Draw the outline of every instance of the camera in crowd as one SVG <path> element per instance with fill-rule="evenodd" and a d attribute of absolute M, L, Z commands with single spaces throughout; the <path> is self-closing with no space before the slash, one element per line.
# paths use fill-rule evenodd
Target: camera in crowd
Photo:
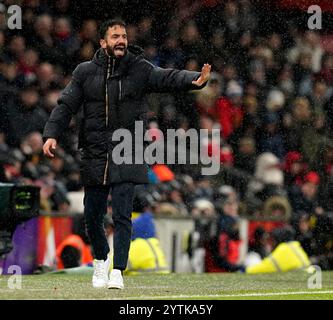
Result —
<path fill-rule="evenodd" d="M 9 253 L 13 248 L 12 241 L 12 237 L 18 225 L 26 221 L 39 215 L 40 191 L 40 187 L 30 186 L 19 186 L 14 184 L 4 183 L 0 183 L 0 256 Z"/>

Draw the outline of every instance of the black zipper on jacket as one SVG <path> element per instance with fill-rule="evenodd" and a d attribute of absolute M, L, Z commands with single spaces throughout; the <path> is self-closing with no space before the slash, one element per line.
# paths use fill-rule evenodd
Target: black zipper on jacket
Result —
<path fill-rule="evenodd" d="M 107 83 L 110 76 L 110 63 L 111 57 L 109 57 L 108 58 L 107 77 L 106 76 L 105 87 L 105 104 L 106 126 L 106 131 L 108 128 L 109 118 L 108 101 L 109 103 L 108 94 L 108 87 Z M 109 163 L 109 154 L 107 149 L 107 159 L 105 168 L 104 173 L 103 181 L 103 185 L 106 185 L 107 181 L 107 174 Z M 111 75 L 114 73 L 115 59 L 114 60 L 113 58 Z"/>
<path fill-rule="evenodd" d="M 119 83 L 119 101 L 123 100 L 122 99 L 122 81 L 120 78 Z"/>

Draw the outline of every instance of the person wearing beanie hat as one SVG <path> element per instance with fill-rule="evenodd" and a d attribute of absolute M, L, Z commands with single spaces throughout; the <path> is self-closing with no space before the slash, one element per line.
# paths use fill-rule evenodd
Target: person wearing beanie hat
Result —
<path fill-rule="evenodd" d="M 310 183 L 315 185 L 319 185 L 320 181 L 320 178 L 317 172 L 313 171 L 311 171 L 307 173 L 304 178 L 304 183 Z"/>
<path fill-rule="evenodd" d="M 268 94 L 266 102 L 266 107 L 269 112 L 276 112 L 280 110 L 284 106 L 285 102 L 285 97 L 282 91 L 281 91 L 277 89 L 272 89 Z"/>
<path fill-rule="evenodd" d="M 289 193 L 291 204 L 293 209 L 296 214 L 304 212 L 308 214 L 314 213 L 319 208 L 321 208 L 318 196 L 318 189 L 320 181 L 320 178 L 317 172 L 313 171 L 309 171 L 304 177 L 304 183 L 300 186 L 296 186 L 292 187 Z"/>
<path fill-rule="evenodd" d="M 228 83 L 226 91 L 226 95 L 228 98 L 239 97 L 243 96 L 243 88 L 234 80 L 232 80 Z"/>
<path fill-rule="evenodd" d="M 300 152 L 296 151 L 291 151 L 286 154 L 286 155 L 284 159 L 284 165 L 285 181 L 286 185 L 291 185 L 295 184 L 299 185 L 302 183 L 304 170 L 306 169 L 306 165 L 303 160 L 302 154 Z"/>

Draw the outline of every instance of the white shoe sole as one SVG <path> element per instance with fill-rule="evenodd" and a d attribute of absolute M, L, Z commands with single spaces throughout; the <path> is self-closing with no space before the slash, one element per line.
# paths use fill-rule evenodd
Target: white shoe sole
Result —
<path fill-rule="evenodd" d="M 93 284 L 93 288 L 97 289 L 106 288 L 107 286 L 107 284 L 97 284 L 99 285 Z"/>
<path fill-rule="evenodd" d="M 124 288 L 124 286 L 122 285 L 111 283 L 107 285 L 107 288 L 110 289 L 116 289 L 123 290 Z"/>

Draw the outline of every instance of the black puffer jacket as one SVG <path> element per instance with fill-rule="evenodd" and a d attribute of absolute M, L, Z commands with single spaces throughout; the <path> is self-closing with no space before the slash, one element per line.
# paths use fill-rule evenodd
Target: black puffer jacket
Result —
<path fill-rule="evenodd" d="M 125 57 L 118 59 L 109 58 L 103 49 L 99 49 L 92 60 L 79 64 L 73 73 L 73 79 L 64 90 L 44 129 L 44 138 L 58 138 L 67 128 L 72 116 L 78 112 L 83 106 L 83 120 L 80 126 L 79 147 L 82 151 L 81 172 L 84 186 L 115 183 L 120 182 L 148 183 L 147 164 L 122 164 L 118 165 L 114 163 L 111 154 L 118 142 L 113 142 L 111 138 L 114 131 L 120 128 L 126 128 L 131 131 L 134 142 L 134 135 L 135 121 L 140 120 L 145 121 L 146 115 L 143 100 L 145 94 L 151 92 L 161 92 L 198 89 L 191 82 L 199 77 L 200 73 L 182 70 L 164 69 L 158 68 L 144 59 L 141 48 L 129 46 L 129 50 Z"/>

